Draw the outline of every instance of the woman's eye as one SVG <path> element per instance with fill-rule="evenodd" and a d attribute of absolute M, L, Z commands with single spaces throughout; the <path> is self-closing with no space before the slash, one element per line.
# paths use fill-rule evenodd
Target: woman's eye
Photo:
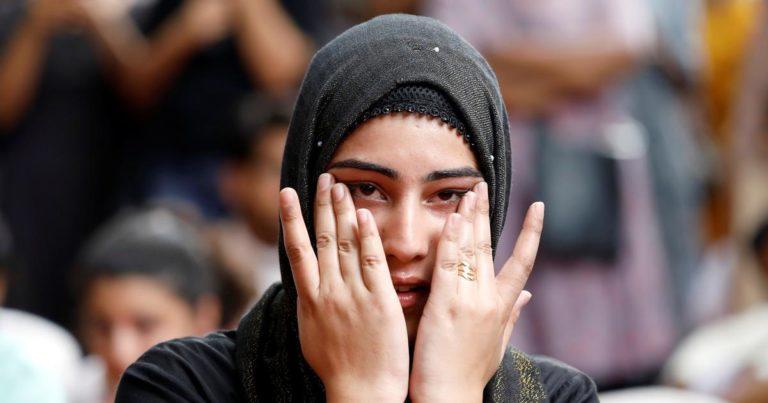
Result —
<path fill-rule="evenodd" d="M 463 195 L 467 193 L 467 190 L 445 190 L 437 193 L 436 195 L 439 200 L 444 203 L 449 202 L 459 202 Z"/>
<path fill-rule="evenodd" d="M 353 198 L 378 199 L 384 199 L 383 195 L 375 185 L 368 183 L 359 183 L 355 184 L 348 184 L 349 189 L 351 194 Z"/>

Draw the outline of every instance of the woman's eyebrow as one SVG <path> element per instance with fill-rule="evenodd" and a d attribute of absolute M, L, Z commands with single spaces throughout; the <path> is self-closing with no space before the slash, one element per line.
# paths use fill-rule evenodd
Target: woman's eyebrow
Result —
<path fill-rule="evenodd" d="M 331 163 L 326 170 L 329 170 L 335 168 L 351 168 L 376 172 L 392 179 L 398 179 L 399 176 L 398 172 L 393 169 L 376 164 L 355 159 L 349 159 Z"/>
<path fill-rule="evenodd" d="M 451 169 L 434 171 L 427 175 L 423 180 L 425 182 L 429 182 L 449 178 L 472 177 L 482 177 L 482 173 L 476 169 L 471 167 L 463 167 L 459 168 Z"/>

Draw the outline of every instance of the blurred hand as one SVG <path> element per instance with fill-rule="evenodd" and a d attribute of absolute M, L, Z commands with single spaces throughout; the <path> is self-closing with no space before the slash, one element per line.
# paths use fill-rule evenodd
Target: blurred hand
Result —
<path fill-rule="evenodd" d="M 204 47 L 220 40 L 228 34 L 231 28 L 232 0 L 187 0 L 180 11 L 180 17 L 181 27 L 184 33 L 199 47 Z"/>
<path fill-rule="evenodd" d="M 95 26 L 101 23 L 108 23 L 118 18 L 122 18 L 127 16 L 130 9 L 130 2 L 123 0 L 70 0 L 75 3 L 80 21 L 90 26 Z"/>
<path fill-rule="evenodd" d="M 298 322 L 301 348 L 305 358 L 324 383 L 328 401 L 404 401 L 408 391 L 409 357 L 407 330 L 404 315 L 392 283 L 380 237 L 373 217 L 367 209 L 356 211 L 348 188 L 342 184 L 333 184 L 333 177 L 326 173 L 319 177 L 315 206 L 317 252 L 315 256 L 302 216 L 297 195 L 293 189 L 287 188 L 280 192 L 280 209 L 285 242 L 298 294 Z"/>
<path fill-rule="evenodd" d="M 487 184 L 482 182 L 464 196 L 457 212 L 449 216 L 439 242 L 430 295 L 420 321 L 414 348 L 413 366 L 410 378 L 410 397 L 415 401 L 481 402 L 484 387 L 497 370 L 504 355 L 514 325 L 524 305 L 530 300 L 531 294 L 523 290 L 536 256 L 543 220 L 543 205 L 539 203 L 532 205 L 528 212 L 512 256 L 495 278 L 491 242 Z"/>
<path fill-rule="evenodd" d="M 35 31 L 40 34 L 48 35 L 65 26 L 75 24 L 79 22 L 79 7 L 78 0 L 31 0 L 28 17 L 30 23 Z"/>

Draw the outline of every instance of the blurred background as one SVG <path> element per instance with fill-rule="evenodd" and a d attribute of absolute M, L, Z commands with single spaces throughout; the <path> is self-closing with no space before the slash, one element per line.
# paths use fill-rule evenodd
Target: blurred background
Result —
<path fill-rule="evenodd" d="M 12 402 L 110 402 L 122 371 L 151 346 L 168 339 L 235 327 L 240 317 L 280 275 L 277 256 L 277 199 L 282 151 L 295 95 L 313 52 L 348 27 L 382 13 L 402 12 L 432 16 L 446 23 L 482 52 L 496 71 L 511 120 L 513 174 L 510 213 L 497 253 L 500 262 L 509 254 L 526 205 L 536 199 L 547 202 L 547 217 L 539 257 L 528 286 L 534 296 L 515 329 L 512 345 L 528 353 L 550 355 L 592 375 L 605 402 L 698 401 L 768 402 L 768 155 L 765 120 L 768 115 L 768 2 L 761 0 L 321 0 L 0 0 L 0 365 L 0 395 Z"/>

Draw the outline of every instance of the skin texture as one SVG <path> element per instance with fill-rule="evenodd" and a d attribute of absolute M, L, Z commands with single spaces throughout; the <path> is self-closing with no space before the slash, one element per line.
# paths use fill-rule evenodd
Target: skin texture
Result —
<path fill-rule="evenodd" d="M 152 278 L 139 275 L 128 275 L 119 277 L 104 277 L 94 280 L 87 290 L 81 310 L 81 330 L 87 350 L 103 359 L 106 365 L 109 390 L 114 390 L 124 370 L 147 350 L 157 343 L 175 338 L 202 334 L 215 330 L 218 320 L 218 304 L 210 297 L 201 298 L 197 306 L 192 306 L 164 284 Z"/>
<path fill-rule="evenodd" d="M 529 211 L 513 255 L 497 277 L 493 271 L 487 186 L 481 178 L 473 153 L 456 131 L 438 120 L 414 114 L 391 114 L 368 121 L 350 134 L 338 148 L 327 169 L 330 174 L 320 175 L 315 205 L 317 255 L 312 249 L 294 189 L 286 188 L 279 195 L 285 242 L 298 292 L 298 315 L 300 339 L 304 357 L 324 382 L 328 401 L 403 401 L 407 395 L 414 401 L 482 401 L 482 390 L 499 365 L 514 323 L 531 294 L 522 290 L 534 262 L 543 220 L 543 204 L 535 203 Z M 458 262 L 465 261 L 477 270 L 476 282 L 458 276 Z"/>

